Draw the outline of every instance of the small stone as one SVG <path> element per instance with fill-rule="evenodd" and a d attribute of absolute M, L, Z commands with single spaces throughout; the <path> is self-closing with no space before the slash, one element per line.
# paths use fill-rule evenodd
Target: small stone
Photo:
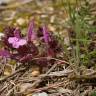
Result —
<path fill-rule="evenodd" d="M 25 22 L 26 21 L 22 18 L 18 18 L 16 22 L 18 23 L 16 24 L 23 25 Z"/>
<path fill-rule="evenodd" d="M 48 94 L 44 92 L 40 93 L 35 93 L 31 96 L 48 96 Z"/>
<path fill-rule="evenodd" d="M 67 50 L 72 50 L 72 47 L 68 47 Z"/>
<path fill-rule="evenodd" d="M 12 73 L 12 67 L 8 65 L 5 65 L 4 71 L 4 75 L 7 76 L 11 75 Z"/>
<path fill-rule="evenodd" d="M 33 65 L 31 72 L 31 76 L 35 77 L 36 76 L 40 75 L 40 67 L 36 65 Z"/>
<path fill-rule="evenodd" d="M 32 71 L 32 76 L 34 77 L 39 75 L 40 73 L 40 71 L 39 70 L 36 70 Z"/>
<path fill-rule="evenodd" d="M 50 22 L 53 23 L 54 23 L 55 19 L 55 16 L 51 16 Z"/>
<path fill-rule="evenodd" d="M 32 94 L 28 94 L 25 96 L 32 96 Z"/>
<path fill-rule="evenodd" d="M 4 34 L 2 33 L 0 33 L 0 41 L 3 36 L 4 38 Z"/>
<path fill-rule="evenodd" d="M 58 33 L 54 31 L 56 30 L 54 26 L 50 25 L 48 25 L 48 28 L 53 32 L 55 33 L 53 34 L 58 34 Z"/>

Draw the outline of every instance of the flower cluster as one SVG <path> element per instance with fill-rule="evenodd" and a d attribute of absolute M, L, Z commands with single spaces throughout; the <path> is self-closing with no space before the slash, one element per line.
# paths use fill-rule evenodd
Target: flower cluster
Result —
<path fill-rule="evenodd" d="M 4 30 L 4 35 L 2 39 L 1 38 L 1 42 L 2 42 L 4 46 L 0 51 L 0 56 L 2 57 L 14 59 L 18 61 L 19 62 L 24 62 L 22 63 L 30 62 L 35 58 L 46 57 L 50 56 L 52 57 L 56 57 L 57 53 L 61 52 L 61 47 L 58 41 L 51 32 L 48 32 L 48 30 L 46 26 L 41 27 L 36 31 L 34 30 L 35 26 L 33 19 L 32 21 L 30 21 L 27 34 L 25 37 L 21 32 L 21 31 L 17 26 L 16 28 L 12 27 L 6 27 Z M 37 40 L 38 42 L 38 38 L 41 42 L 40 44 L 42 44 L 46 47 L 43 48 L 43 50 L 46 50 L 41 52 L 40 53 L 39 47 L 41 46 L 38 46 L 33 42 Z M 43 63 L 46 62 L 46 59 L 42 58 L 44 59 L 35 60 L 37 61 L 35 62 L 42 63 L 43 60 Z"/>

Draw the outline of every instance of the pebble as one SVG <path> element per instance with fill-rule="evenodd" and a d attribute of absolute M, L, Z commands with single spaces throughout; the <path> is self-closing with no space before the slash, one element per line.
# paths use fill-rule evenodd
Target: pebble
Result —
<path fill-rule="evenodd" d="M 31 96 L 48 96 L 48 94 L 44 92 L 40 93 L 35 93 Z"/>
<path fill-rule="evenodd" d="M 18 18 L 16 22 L 17 24 L 22 25 L 26 22 L 25 21 L 23 18 Z"/>
<path fill-rule="evenodd" d="M 4 34 L 2 33 L 0 33 L 0 41 L 3 36 L 4 38 Z"/>

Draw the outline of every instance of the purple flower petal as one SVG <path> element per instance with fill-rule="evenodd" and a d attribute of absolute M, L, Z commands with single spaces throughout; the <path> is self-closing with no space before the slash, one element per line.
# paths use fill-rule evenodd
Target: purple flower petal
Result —
<path fill-rule="evenodd" d="M 10 45 L 11 43 L 14 49 L 15 48 L 19 48 L 19 46 L 22 46 L 26 44 L 28 42 L 24 39 L 20 39 L 16 37 L 9 37 L 8 41 Z"/>
<path fill-rule="evenodd" d="M 9 51 L 5 50 L 0 50 L 0 56 L 8 58 L 9 56 L 10 58 L 10 54 Z"/>
<path fill-rule="evenodd" d="M 21 39 L 17 42 L 19 46 L 20 44 L 21 46 L 27 44 L 27 41 L 25 39 Z"/>
<path fill-rule="evenodd" d="M 13 44 L 13 43 L 18 41 L 19 39 L 15 37 L 9 37 L 8 40 L 9 44 Z"/>
<path fill-rule="evenodd" d="M 28 41 L 34 40 L 36 37 L 36 35 L 34 31 L 34 21 L 32 20 L 29 24 L 27 37 Z"/>
<path fill-rule="evenodd" d="M 10 37 L 8 40 L 8 41 L 11 45 L 14 41 L 13 37 Z"/>
<path fill-rule="evenodd" d="M 19 48 L 20 45 L 18 44 L 16 43 L 18 42 L 12 44 L 13 48 Z"/>
<path fill-rule="evenodd" d="M 49 34 L 46 26 L 43 26 L 43 32 L 45 44 L 46 43 L 50 42 L 49 41 Z"/>
<path fill-rule="evenodd" d="M 20 38 L 20 33 L 21 33 L 19 28 L 16 28 L 14 32 L 14 36 L 18 38 Z"/>

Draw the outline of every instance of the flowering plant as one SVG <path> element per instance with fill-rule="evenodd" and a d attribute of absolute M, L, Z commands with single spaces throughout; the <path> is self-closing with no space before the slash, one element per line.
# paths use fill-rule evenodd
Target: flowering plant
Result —
<path fill-rule="evenodd" d="M 46 57 L 50 56 L 52 57 L 56 57 L 57 53 L 61 52 L 61 46 L 58 41 L 51 32 L 48 32 L 48 30 L 46 26 L 41 27 L 36 31 L 34 31 L 34 26 L 35 28 L 34 24 L 35 25 L 33 20 L 31 21 L 30 21 L 28 29 L 27 35 L 25 36 L 22 34 L 20 29 L 16 27 L 17 28 L 10 27 L 6 27 L 4 30 L 4 36 L 1 40 L 1 41 L 4 45 L 3 49 L 0 50 L 0 56 L 2 57 L 14 59 L 18 61 L 18 62 L 22 62 L 24 63 L 29 62 L 33 61 L 31 60 L 35 58 Z M 38 49 L 40 49 L 40 46 L 35 44 L 34 41 L 38 41 L 38 38 L 39 39 L 41 45 L 46 46 L 42 48 L 44 49 L 43 50 L 42 52 Z M 41 64 L 43 60 L 43 63 L 47 63 L 47 61 L 48 60 L 40 58 L 42 59 L 36 60 L 36 61 L 39 65 L 39 63 Z"/>

